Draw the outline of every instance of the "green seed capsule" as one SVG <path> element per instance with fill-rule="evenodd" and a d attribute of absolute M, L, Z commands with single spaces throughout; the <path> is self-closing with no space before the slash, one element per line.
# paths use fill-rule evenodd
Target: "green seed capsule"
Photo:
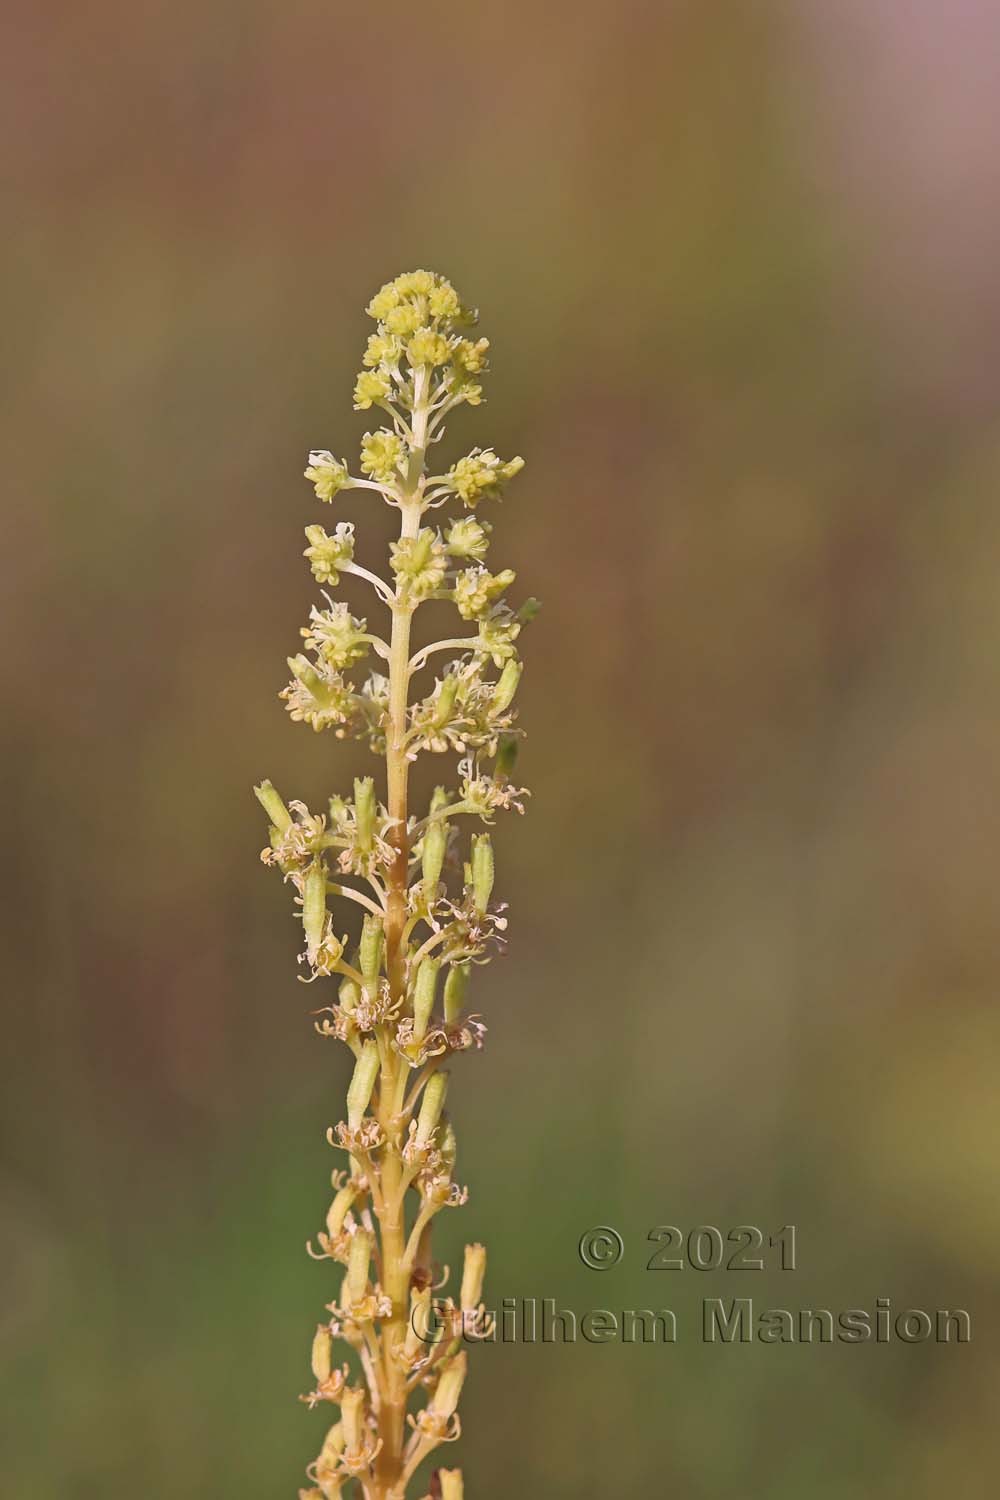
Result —
<path fill-rule="evenodd" d="M 482 915 L 487 909 L 495 878 L 494 857 L 491 841 L 488 833 L 474 836 L 472 843 L 471 878 L 474 905 L 477 912 Z"/>
<path fill-rule="evenodd" d="M 366 988 L 373 992 L 377 987 L 382 955 L 383 935 L 382 921 L 379 917 L 367 914 L 364 919 L 359 951 L 359 961 Z"/>
<path fill-rule="evenodd" d="M 362 1448 L 365 1436 L 365 1406 L 366 1394 L 363 1387 L 348 1387 L 343 1394 L 341 1402 L 342 1421 L 346 1448 L 351 1453 L 357 1452 Z"/>
<path fill-rule="evenodd" d="M 338 795 L 331 795 L 328 801 L 329 820 L 332 827 L 337 829 L 344 822 L 347 812 L 347 805 L 343 798 Z"/>
<path fill-rule="evenodd" d="M 464 1007 L 466 994 L 471 974 L 471 966 L 467 964 L 458 964 L 450 967 L 446 978 L 444 990 L 444 1016 L 446 1024 L 454 1022 Z"/>
<path fill-rule="evenodd" d="M 418 1146 L 427 1146 L 438 1124 L 446 1096 L 448 1084 L 448 1073 L 438 1072 L 433 1075 L 425 1087 L 418 1123 L 416 1142 Z"/>
<path fill-rule="evenodd" d="M 449 1174 L 453 1171 L 457 1155 L 457 1140 L 453 1125 L 449 1117 L 445 1114 L 440 1124 L 438 1136 L 438 1146 L 446 1169 Z"/>
<path fill-rule="evenodd" d="M 414 989 L 413 1003 L 414 1019 L 414 1039 L 420 1042 L 425 1036 L 429 1020 L 434 1008 L 438 972 L 441 961 L 425 958 L 420 965 Z"/>
<path fill-rule="evenodd" d="M 358 1303 L 364 1296 L 367 1288 L 372 1245 L 371 1235 L 367 1230 L 357 1229 L 351 1238 L 346 1279 L 346 1287 L 352 1303 Z"/>
<path fill-rule="evenodd" d="M 319 1462 L 334 1465 L 344 1451 L 345 1441 L 342 1423 L 338 1421 L 328 1431 L 319 1458 Z"/>
<path fill-rule="evenodd" d="M 327 1233 L 331 1239 L 336 1239 L 343 1230 L 345 1219 L 357 1196 L 358 1191 L 353 1183 L 349 1183 L 338 1191 L 327 1213 L 326 1222 Z"/>
<path fill-rule="evenodd" d="M 414 542 L 411 557 L 411 567 L 414 574 L 421 571 L 429 562 L 436 537 L 436 533 L 430 528 L 422 528 Z"/>
<path fill-rule="evenodd" d="M 454 1413 L 458 1405 L 467 1370 L 467 1357 L 464 1351 L 458 1354 L 446 1365 L 431 1404 L 435 1416 L 446 1419 Z"/>
<path fill-rule="evenodd" d="M 411 1290 L 409 1318 L 404 1345 L 404 1351 L 407 1358 L 413 1360 L 426 1353 L 426 1346 L 434 1341 L 434 1314 L 431 1302 L 431 1291 L 429 1287 Z"/>
<path fill-rule="evenodd" d="M 354 784 L 356 825 L 358 848 L 363 853 L 370 853 L 373 847 L 376 812 L 376 805 L 374 781 L 371 777 L 355 779 Z"/>
<path fill-rule="evenodd" d="M 332 1364 L 332 1336 L 328 1325 L 320 1323 L 317 1327 L 313 1342 L 311 1360 L 313 1376 L 320 1385 L 330 1378 Z"/>
<path fill-rule="evenodd" d="M 315 696 L 323 687 L 322 680 L 308 659 L 302 653 L 287 659 L 288 666 L 294 677 L 311 693 Z"/>
<path fill-rule="evenodd" d="M 271 824 L 282 833 L 286 832 L 292 825 L 292 818 L 277 791 L 269 780 L 264 780 L 260 785 L 254 787 L 254 793 L 270 819 Z"/>
<path fill-rule="evenodd" d="M 361 992 L 357 982 L 346 975 L 341 981 L 338 991 L 338 997 L 339 1003 L 344 1011 L 349 1013 L 355 1010 L 361 998 Z"/>
<path fill-rule="evenodd" d="M 422 873 L 425 899 L 429 902 L 433 899 L 440 880 L 448 841 L 448 824 L 440 818 L 431 822 L 424 834 L 422 842 Z"/>
<path fill-rule="evenodd" d="M 326 894 L 326 870 L 322 860 L 314 859 L 305 874 L 303 885 L 303 915 L 307 952 L 310 963 L 315 963 L 325 932 L 327 921 Z"/>
<path fill-rule="evenodd" d="M 523 663 L 513 658 L 506 663 L 494 689 L 491 701 L 491 708 L 496 712 L 503 712 L 509 707 L 517 691 L 523 668 Z"/>
<path fill-rule="evenodd" d="M 517 737 L 512 734 L 504 734 L 499 737 L 498 749 L 495 762 L 494 775 L 501 780 L 508 780 L 512 775 L 517 761 L 519 745 Z"/>
<path fill-rule="evenodd" d="M 460 1297 L 460 1305 L 463 1311 L 472 1311 L 480 1305 L 486 1265 L 486 1251 L 484 1245 L 476 1243 L 466 1246 Z"/>
<path fill-rule="evenodd" d="M 439 729 L 447 725 L 452 716 L 457 695 L 459 683 L 458 678 L 455 674 L 448 674 L 443 679 L 440 690 L 432 721 L 433 728 Z"/>
<path fill-rule="evenodd" d="M 377 1044 L 373 1040 L 365 1041 L 356 1063 L 347 1095 L 348 1121 L 350 1128 L 357 1129 L 361 1124 L 371 1099 L 380 1066 Z"/>

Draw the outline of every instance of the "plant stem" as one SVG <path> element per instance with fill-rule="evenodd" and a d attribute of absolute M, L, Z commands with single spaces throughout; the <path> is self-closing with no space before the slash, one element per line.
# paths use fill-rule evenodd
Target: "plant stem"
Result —
<path fill-rule="evenodd" d="M 392 1304 L 391 1314 L 383 1325 L 383 1365 L 385 1380 L 379 1417 L 379 1436 L 383 1445 L 376 1462 L 377 1498 L 381 1500 L 396 1491 L 402 1480 L 407 1394 L 406 1372 L 395 1353 L 406 1337 L 410 1273 L 405 1261 L 406 1235 L 401 1144 L 392 1113 L 398 1095 L 397 1070 L 407 1067 L 403 1059 L 386 1046 L 380 1093 L 381 1122 L 386 1138 L 381 1174 L 382 1206 L 380 1220 L 384 1289 Z M 400 1001 L 406 993 L 405 960 L 409 847 L 407 831 L 408 761 L 406 747 L 411 620 L 415 607 L 399 582 L 391 605 L 392 621 L 389 662 L 389 719 L 387 739 L 387 807 L 393 823 L 391 838 L 397 853 L 388 874 L 385 931 L 387 970 L 392 1001 Z M 418 381 L 414 411 L 414 458 L 400 502 L 401 539 L 415 538 L 420 528 L 422 483 L 428 414 Z"/>

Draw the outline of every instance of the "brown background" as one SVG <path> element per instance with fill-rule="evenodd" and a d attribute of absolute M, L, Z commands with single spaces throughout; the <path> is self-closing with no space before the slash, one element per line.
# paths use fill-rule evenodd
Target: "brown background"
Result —
<path fill-rule="evenodd" d="M 21 1500 L 292 1496 L 323 1425 L 297 1405 L 314 1316 L 333 1288 L 301 1247 L 320 1219 L 345 1060 L 310 1034 L 286 901 L 256 860 L 263 830 L 248 788 L 261 775 L 315 802 L 354 773 L 353 753 L 287 723 L 274 696 L 313 590 L 298 553 L 315 507 L 300 473 L 309 446 L 352 452 L 365 422 L 349 410 L 368 297 L 386 277 L 418 264 L 445 271 L 480 308 L 495 351 L 489 405 L 464 417 L 455 441 L 523 452 L 529 464 L 497 518 L 495 554 L 546 607 L 525 639 L 528 817 L 500 830 L 501 889 L 512 900 L 512 951 L 479 985 L 491 1044 L 463 1067 L 452 1097 L 471 1204 L 445 1233 L 452 1261 L 463 1233 L 490 1243 L 490 1296 L 551 1296 L 575 1310 L 673 1305 L 682 1326 L 677 1347 L 502 1347 L 477 1354 L 460 1450 L 472 1496 L 756 1496 L 785 1500 L 992 1495 L 996 1460 L 996 1127 L 1000 707 L 996 391 L 1000 363 L 995 18 L 977 4 L 511 3 L 497 6 L 98 2 L 26 7 L 10 16 L 0 149 L 13 226 L 4 245 L 7 527 L 4 561 L 6 1146 L 3 1168 L 5 1491 Z M 968 1307 L 972 1345 L 704 1348 L 698 1337 L 698 1299 L 743 1295 L 783 1306 Z M 650 1226 L 797 1223 L 800 1271 L 772 1276 L 645 1272 Z M 627 1240 L 623 1266 L 600 1276 L 577 1261 L 579 1234 L 614 1223 Z"/>

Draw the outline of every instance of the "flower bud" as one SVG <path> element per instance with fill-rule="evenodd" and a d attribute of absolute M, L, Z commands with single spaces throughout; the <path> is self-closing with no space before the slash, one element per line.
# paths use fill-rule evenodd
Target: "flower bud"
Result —
<path fill-rule="evenodd" d="M 370 777 L 354 779 L 356 833 L 359 851 L 366 854 L 371 852 L 373 845 L 376 809 L 374 780 Z"/>
<path fill-rule="evenodd" d="M 444 818 L 435 818 L 428 824 L 422 840 L 422 869 L 424 898 L 429 903 L 433 901 L 441 876 L 448 840 L 448 826 Z"/>
<path fill-rule="evenodd" d="M 313 1375 L 318 1385 L 324 1384 L 330 1377 L 332 1365 L 332 1337 L 328 1324 L 318 1324 L 313 1342 L 311 1360 Z"/>
<path fill-rule="evenodd" d="M 463 1349 L 446 1365 L 431 1403 L 431 1407 L 436 1417 L 446 1419 L 452 1416 L 458 1405 L 467 1370 L 467 1357 Z"/>
<path fill-rule="evenodd" d="M 303 882 L 303 916 L 307 954 L 310 963 L 315 963 L 322 944 L 327 923 L 326 890 L 326 869 L 322 860 L 317 858 L 312 861 L 305 874 Z"/>
<path fill-rule="evenodd" d="M 519 660 L 512 658 L 507 661 L 495 686 L 491 701 L 491 709 L 497 713 L 502 713 L 509 707 L 515 695 L 523 669 L 523 665 Z"/>
<path fill-rule="evenodd" d="M 450 1470 L 438 1469 L 438 1478 L 441 1489 L 441 1500 L 463 1500 L 464 1491 L 462 1473 L 460 1469 Z"/>
<path fill-rule="evenodd" d="M 371 914 L 366 914 L 363 923 L 359 952 L 359 962 L 365 985 L 370 992 L 377 988 L 382 954 L 383 930 L 381 918 Z"/>
<path fill-rule="evenodd" d="M 422 1041 L 426 1033 L 428 1023 L 434 1007 L 438 972 L 440 965 L 440 960 L 425 958 L 420 965 L 415 983 L 413 1000 L 414 1026 L 413 1036 L 416 1041 Z"/>
<path fill-rule="evenodd" d="M 343 1394 L 341 1402 L 342 1421 L 346 1450 L 350 1453 L 356 1453 L 363 1448 L 364 1440 L 365 1414 L 365 1391 L 363 1387 L 348 1387 Z"/>
<path fill-rule="evenodd" d="M 465 998 L 471 973 L 471 967 L 468 963 L 452 965 L 449 969 L 444 986 L 444 1016 L 446 1024 L 454 1023 L 464 1006 Z"/>
<path fill-rule="evenodd" d="M 357 1229 L 351 1238 L 345 1286 L 351 1304 L 359 1303 L 366 1294 L 372 1246 L 372 1236 L 366 1229 Z"/>
<path fill-rule="evenodd" d="M 460 1306 L 464 1313 L 474 1311 L 480 1305 L 486 1265 L 486 1249 L 481 1243 L 466 1245 L 460 1297 Z"/>
<path fill-rule="evenodd" d="M 423 1147 L 428 1146 L 440 1119 L 448 1087 L 448 1073 L 436 1071 L 425 1086 L 416 1135 L 416 1145 Z"/>
<path fill-rule="evenodd" d="M 292 818 L 275 788 L 269 780 L 265 779 L 260 785 L 254 787 L 254 793 L 267 814 L 271 823 L 282 833 L 286 832 L 292 825 Z"/>
<path fill-rule="evenodd" d="M 380 1066 L 378 1048 L 375 1041 L 369 1040 L 364 1043 L 356 1063 L 347 1095 L 348 1123 L 351 1129 L 357 1129 L 361 1124 L 371 1099 Z"/>
<path fill-rule="evenodd" d="M 476 911 L 481 915 L 486 912 L 493 888 L 495 875 L 494 858 L 491 841 L 488 834 L 475 835 L 472 841 L 471 880 L 473 891 L 473 900 Z"/>

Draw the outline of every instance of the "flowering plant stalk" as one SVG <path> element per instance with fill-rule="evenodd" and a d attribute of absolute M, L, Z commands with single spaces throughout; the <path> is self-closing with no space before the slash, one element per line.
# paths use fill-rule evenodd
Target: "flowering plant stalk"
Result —
<path fill-rule="evenodd" d="M 486 1250 L 468 1245 L 458 1299 L 431 1299 L 440 1285 L 431 1250 L 432 1223 L 442 1210 L 464 1204 L 468 1193 L 453 1180 L 457 1142 L 445 1104 L 451 1055 L 482 1046 L 486 1026 L 466 1005 L 472 971 L 503 943 L 506 908 L 493 902 L 494 860 L 489 832 L 464 834 L 468 819 L 488 826 L 500 810 L 523 811 L 523 792 L 510 781 L 519 733 L 512 706 L 521 673 L 516 642 L 534 601 L 513 612 L 503 597 L 515 574 L 484 567 L 492 527 L 475 513 L 480 501 L 496 499 L 523 464 L 478 447 L 439 473 L 430 459 L 453 409 L 479 403 L 489 341 L 468 336 L 477 319 L 441 276 L 416 270 L 385 285 L 366 309 L 376 322 L 355 387 L 355 410 L 381 410 L 391 423 L 363 435 L 359 478 L 327 450 L 311 452 L 306 474 L 324 503 L 349 490 L 372 491 L 400 514 L 386 578 L 356 562 L 354 525 L 307 526 L 305 555 L 319 584 L 334 590 L 346 576 L 360 578 L 389 617 L 388 639 L 326 593 L 302 632 L 306 650 L 288 660 L 293 679 L 281 694 L 293 719 L 365 741 L 385 765 L 384 794 L 371 776 L 355 779 L 352 797 L 332 796 L 324 813 L 283 801 L 269 780 L 254 789 L 271 822 L 264 862 L 276 866 L 293 889 L 310 979 L 337 981 L 337 999 L 316 1012 L 318 1032 L 345 1042 L 356 1058 L 343 1120 L 327 1133 L 331 1144 L 346 1153 L 347 1168 L 333 1172 L 334 1194 L 314 1256 L 346 1267 L 338 1295 L 311 1346 L 314 1387 L 304 1400 L 339 1407 L 299 1500 L 363 1495 L 366 1500 L 403 1500 L 425 1458 L 460 1435 L 458 1405 L 466 1370 L 465 1342 L 492 1332 L 481 1302 Z M 409 806 L 409 768 L 421 753 L 457 753 L 457 786 L 439 786 L 419 816 Z M 465 623 L 457 632 L 414 648 L 413 621 L 421 604 L 448 600 Z M 430 1482 L 434 1496 L 462 1500 L 461 1471 L 438 1469 Z M 348 675 L 371 653 L 383 664 L 360 685 Z M 334 1361 L 334 1338 L 345 1342 L 354 1359 Z M 457 501 L 462 512 L 442 523 L 441 509 Z M 426 679 L 442 653 L 446 662 L 429 687 Z M 344 930 L 354 911 L 354 937 Z"/>

